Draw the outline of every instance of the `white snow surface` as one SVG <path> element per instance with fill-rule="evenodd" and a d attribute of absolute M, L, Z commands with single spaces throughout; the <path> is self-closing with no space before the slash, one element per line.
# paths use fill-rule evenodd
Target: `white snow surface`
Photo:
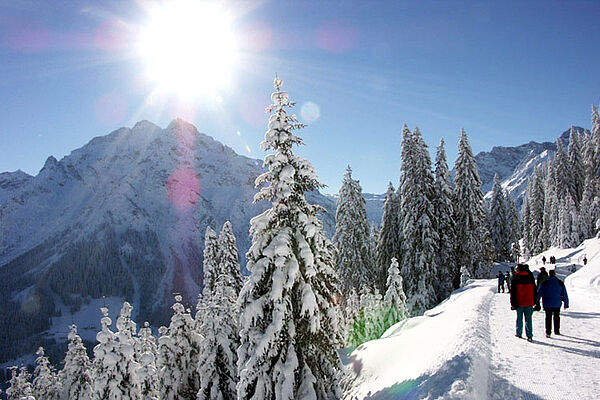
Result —
<path fill-rule="evenodd" d="M 546 338 L 544 330 L 544 312 L 535 312 L 533 318 L 534 342 L 530 343 L 514 336 L 516 313 L 510 310 L 509 293 L 497 293 L 496 280 L 473 280 L 466 286 L 452 293 L 451 297 L 422 316 L 408 319 L 393 326 L 379 339 L 361 345 L 350 354 L 347 366 L 353 378 L 345 399 L 587 399 L 598 398 L 600 357 L 600 239 L 588 239 L 575 249 L 551 249 L 527 261 L 535 273 L 542 265 L 541 257 L 553 255 L 557 258 L 557 275 L 565 280 L 571 308 L 561 311 L 561 335 Z M 587 266 L 583 266 L 584 255 L 588 260 Z M 570 273 L 573 264 L 578 272 Z"/>

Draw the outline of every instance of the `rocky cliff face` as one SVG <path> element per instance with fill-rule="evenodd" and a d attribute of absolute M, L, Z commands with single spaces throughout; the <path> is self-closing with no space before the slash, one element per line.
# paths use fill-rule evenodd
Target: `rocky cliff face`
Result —
<path fill-rule="evenodd" d="M 253 204 L 255 178 L 262 172 L 262 161 L 241 156 L 182 120 L 175 120 L 165 130 L 145 120 L 130 128 L 122 128 L 106 136 L 96 138 L 59 161 L 50 156 L 39 174 L 33 177 L 19 171 L 0 174 L 0 321 L 10 323 L 10 332 L 0 334 L 0 354 L 15 355 L 12 349 L 27 347 L 23 340 L 51 327 L 48 317 L 65 308 L 79 314 L 88 303 L 104 296 L 126 299 L 134 303 L 137 321 L 150 320 L 154 325 L 166 321 L 174 292 L 183 293 L 189 305 L 193 305 L 202 284 L 202 254 L 205 228 L 209 225 L 218 230 L 226 220 L 231 221 L 237 238 L 241 264 L 245 264 L 244 255 L 250 245 L 249 220 L 270 205 L 266 203 Z M 334 228 L 335 203 L 316 192 L 308 195 L 309 201 L 320 204 L 330 211 L 322 217 L 327 232 L 331 234 Z"/>
<path fill-rule="evenodd" d="M 536 166 L 544 163 L 549 159 L 553 159 L 556 151 L 556 142 L 550 142 L 538 143 L 533 141 L 516 147 L 503 147 L 501 146 L 493 147 L 490 152 L 480 152 L 475 157 L 482 182 L 482 191 L 488 198 L 492 189 L 495 173 L 499 175 L 503 188 L 508 191 L 520 209 L 526 191 L 528 179 L 533 173 Z M 560 138 L 567 147 L 570 133 L 570 128 L 561 134 Z M 589 130 L 579 127 L 574 127 L 578 133 L 585 133 L 589 134 Z"/>

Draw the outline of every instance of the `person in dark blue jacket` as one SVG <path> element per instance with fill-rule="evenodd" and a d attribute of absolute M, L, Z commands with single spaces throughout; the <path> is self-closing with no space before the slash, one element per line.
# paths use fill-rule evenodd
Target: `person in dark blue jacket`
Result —
<path fill-rule="evenodd" d="M 564 303 L 564 308 L 568 309 L 569 305 L 569 301 L 566 289 L 564 283 L 556 277 L 556 270 L 549 270 L 549 278 L 547 279 L 539 286 L 537 296 L 537 302 L 541 297 L 545 313 L 545 319 L 546 337 L 550 337 L 552 324 L 552 319 L 554 323 L 554 332 L 556 335 L 560 335 L 560 308 L 562 303 Z"/>
<path fill-rule="evenodd" d="M 503 294 L 505 291 L 504 287 L 505 277 L 501 270 L 498 274 L 497 276 L 498 282 L 498 293 L 502 292 L 501 291 L 501 289 Z"/>

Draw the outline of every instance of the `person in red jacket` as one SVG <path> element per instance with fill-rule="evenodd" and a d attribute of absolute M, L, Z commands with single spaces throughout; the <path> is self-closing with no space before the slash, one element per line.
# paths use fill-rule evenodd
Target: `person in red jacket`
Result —
<path fill-rule="evenodd" d="M 516 336 L 521 338 L 523 329 L 523 316 L 525 319 L 525 328 L 527 340 L 531 342 L 533 337 L 532 317 L 534 304 L 536 306 L 536 299 L 535 280 L 533 275 L 529 270 L 528 264 L 517 264 L 517 270 L 514 274 L 511 282 L 510 299 L 512 309 L 517 311 L 516 330 Z"/>

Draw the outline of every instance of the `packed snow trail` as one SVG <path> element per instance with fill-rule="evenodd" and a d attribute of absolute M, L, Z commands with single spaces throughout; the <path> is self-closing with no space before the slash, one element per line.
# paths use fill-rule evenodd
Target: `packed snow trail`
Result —
<path fill-rule="evenodd" d="M 584 400 L 597 398 L 600 384 L 600 278 L 600 239 L 591 239 L 574 249 L 551 249 L 527 261 L 534 272 L 542 266 L 541 256 L 555 255 L 557 259 L 557 275 L 566 282 L 571 308 L 561 311 L 561 335 L 545 338 L 544 311 L 533 313 L 533 343 L 515 337 L 516 312 L 511 310 L 508 293 L 497 294 L 497 279 L 471 281 L 467 286 L 452 293 L 451 297 L 422 316 L 411 318 L 394 325 L 379 339 L 362 344 L 345 359 L 351 375 L 345 400 L 364 399 L 388 400 L 413 399 L 469 399 Z M 577 272 L 570 275 L 572 264 L 577 264 Z M 584 257 L 588 258 L 588 266 L 581 266 Z"/>
<path fill-rule="evenodd" d="M 533 344 L 515 337 L 516 312 L 510 309 L 509 293 L 496 294 L 492 302 L 490 313 L 490 323 L 492 351 L 492 360 L 491 367 L 494 372 L 496 380 L 492 382 L 491 398 L 534 399 L 584 399 L 597 398 L 597 391 L 600 386 L 600 295 L 599 284 L 600 257 L 598 253 L 600 243 L 599 239 L 593 239 L 578 248 L 581 251 L 551 249 L 529 261 L 536 270 L 542 266 L 541 257 L 559 254 L 556 268 L 558 277 L 565 280 L 569 298 L 570 308 L 565 310 L 561 307 L 560 336 L 556 336 L 553 331 L 550 338 L 545 337 L 545 311 L 533 313 Z M 590 251 L 594 254 L 587 254 L 591 261 L 584 267 L 576 263 L 584 251 Z M 513 387 L 521 390 L 506 396 L 505 387 Z M 580 272 L 566 277 L 574 263 Z M 550 269 L 555 267 L 547 263 L 545 268 Z"/>
<path fill-rule="evenodd" d="M 544 312 L 534 312 L 533 319 L 534 342 L 530 343 L 525 340 L 515 337 L 515 328 L 516 312 L 510 310 L 509 295 L 501 293 L 495 296 L 490 311 L 490 320 L 492 352 L 491 369 L 494 375 L 489 397 L 495 399 L 588 399 L 600 386 L 600 312 L 591 310 L 588 303 L 580 303 L 581 298 L 575 294 L 570 299 L 572 306 L 567 310 L 561 310 L 561 336 L 556 336 L 553 332 L 550 338 L 545 337 Z"/>

